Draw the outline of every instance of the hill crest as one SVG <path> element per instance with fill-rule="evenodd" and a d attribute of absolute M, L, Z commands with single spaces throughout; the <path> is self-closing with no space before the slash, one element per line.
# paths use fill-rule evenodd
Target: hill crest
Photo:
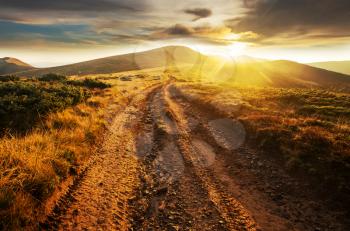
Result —
<path fill-rule="evenodd" d="M 321 62 L 309 63 L 308 65 L 315 67 L 324 69 L 337 72 L 344 74 L 350 75 L 350 60 L 346 60 L 348 61 L 335 61 Z"/>
<path fill-rule="evenodd" d="M 3 57 L 5 58 L 0 58 L 0 74 L 11 74 L 16 72 L 29 70 L 34 68 L 34 67 L 18 59 L 11 57 Z"/>
<path fill-rule="evenodd" d="M 256 59 L 251 57 L 237 58 L 229 61 L 217 57 L 204 55 L 185 46 L 167 46 L 146 51 L 107 57 L 73 64 L 55 67 L 31 70 L 18 73 L 16 74 L 20 76 L 39 76 L 48 73 L 54 73 L 66 75 L 74 75 L 105 74 L 153 68 L 162 68 L 165 70 L 169 67 L 176 66 L 184 79 L 189 80 L 198 80 L 203 81 L 220 82 L 267 87 L 313 87 L 350 89 L 350 76 L 309 66 L 304 64 L 283 60 L 269 61 L 271 60 Z M 200 71 L 200 78 L 198 74 Z"/>

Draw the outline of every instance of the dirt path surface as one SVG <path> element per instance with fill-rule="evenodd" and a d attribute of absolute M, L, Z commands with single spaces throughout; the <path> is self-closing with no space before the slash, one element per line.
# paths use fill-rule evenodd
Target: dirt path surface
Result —
<path fill-rule="evenodd" d="M 143 112 L 142 108 L 148 95 L 152 93 L 156 88 L 156 86 L 145 90 L 141 95 L 137 95 L 132 98 L 126 108 L 116 115 L 109 127 L 100 150 L 91 159 L 86 165 L 61 199 L 43 226 L 44 229 L 63 230 L 127 230 L 130 225 L 128 220 L 129 214 L 128 199 L 132 197 L 135 190 L 139 185 L 138 170 L 139 166 L 137 158 L 134 154 L 135 150 L 134 138 Z"/>
<path fill-rule="evenodd" d="M 244 145 L 240 131 L 233 119 L 225 118 L 215 112 L 194 104 L 181 95 L 174 85 L 168 82 L 162 85 L 151 87 L 133 98 L 127 108 L 116 116 L 111 125 L 103 145 L 98 155 L 94 156 L 50 217 L 46 225 L 46 229 L 63 230 L 244 230 L 345 230 L 337 221 L 337 214 L 330 212 L 318 202 L 310 199 L 312 195 L 307 193 L 307 185 L 301 185 L 290 177 L 271 161 L 262 158 L 257 151 Z M 306 191 L 302 195 L 298 191 Z"/>

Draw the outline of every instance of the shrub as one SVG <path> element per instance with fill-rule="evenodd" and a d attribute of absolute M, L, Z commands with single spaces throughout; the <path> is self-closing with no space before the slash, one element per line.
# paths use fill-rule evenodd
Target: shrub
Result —
<path fill-rule="evenodd" d="M 86 79 L 84 80 L 83 81 L 83 86 L 90 88 L 96 88 L 103 89 L 111 87 L 111 85 L 107 84 L 97 80 L 90 79 Z"/>
<path fill-rule="evenodd" d="M 5 82 L 14 81 L 18 81 L 19 79 L 19 77 L 14 76 L 10 75 L 6 75 L 4 76 L 0 76 L 0 82 Z"/>
<path fill-rule="evenodd" d="M 70 106 L 77 104 L 90 96 L 89 92 L 79 87 L 67 85 L 60 83 L 52 84 L 48 84 L 37 82 L 27 82 L 19 81 L 17 82 L 0 82 L 0 128 L 2 132 L 9 129 L 20 132 L 24 132 L 30 128 L 43 116 L 47 115 L 48 113 L 58 111 Z"/>
<path fill-rule="evenodd" d="M 97 80 L 87 78 L 82 81 L 68 81 L 67 83 L 75 86 L 79 86 L 88 88 L 93 89 L 97 88 L 100 89 L 105 89 L 111 87 L 111 85 Z"/>
<path fill-rule="evenodd" d="M 65 76 L 52 73 L 48 73 L 50 74 L 46 74 L 38 78 L 38 80 L 47 82 L 58 81 L 66 81 L 67 79 L 67 77 Z"/>

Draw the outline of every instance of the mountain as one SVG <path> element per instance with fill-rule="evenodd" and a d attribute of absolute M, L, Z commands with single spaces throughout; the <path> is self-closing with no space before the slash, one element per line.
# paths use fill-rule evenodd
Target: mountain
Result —
<path fill-rule="evenodd" d="M 327 62 L 323 62 L 309 63 L 308 65 L 328 70 L 345 74 L 350 75 L 350 61 L 331 61 Z"/>
<path fill-rule="evenodd" d="M 233 60 L 225 60 L 214 57 L 202 57 L 203 61 L 199 64 L 194 65 L 190 68 L 183 68 L 181 71 L 184 76 L 192 76 L 192 79 L 216 82 L 221 82 L 225 84 L 235 84 L 249 86 L 274 87 L 318 87 L 325 88 L 350 89 L 350 76 L 343 74 L 321 69 L 298 63 L 290 61 L 282 60 L 273 61 L 253 58 L 245 56 L 232 59 Z"/>
<path fill-rule="evenodd" d="M 150 68 L 165 67 L 171 65 L 175 62 L 180 65 L 193 62 L 194 58 L 200 55 L 200 54 L 187 47 L 177 46 L 169 46 L 155 49 L 142 52 L 113 56 L 74 64 L 40 69 L 18 73 L 18 75 L 31 77 L 34 76 L 39 76 L 48 73 L 54 73 L 66 75 L 75 75 L 98 74 L 115 73 L 125 71 L 146 69 Z"/>
<path fill-rule="evenodd" d="M 17 74 L 21 76 L 38 76 L 48 73 L 55 73 L 67 75 L 74 75 L 97 74 L 111 73 L 134 70 L 141 70 L 151 68 L 160 68 L 177 67 L 178 73 L 178 78 L 189 80 L 212 82 L 219 82 L 227 84 L 233 84 L 259 86 L 266 87 L 316 87 L 346 89 L 350 89 L 350 76 L 294 62 L 281 60 L 277 61 L 264 60 L 245 56 L 236 58 L 230 60 L 212 56 L 207 56 L 186 47 L 180 46 L 169 46 L 137 53 L 127 54 L 115 56 L 62 66 L 32 70 L 19 73 Z"/>
<path fill-rule="evenodd" d="M 4 57 L 6 58 L 0 58 L 0 75 L 3 74 L 10 74 L 16 72 L 28 70 L 33 69 L 34 67 L 17 59 L 9 57 Z"/>

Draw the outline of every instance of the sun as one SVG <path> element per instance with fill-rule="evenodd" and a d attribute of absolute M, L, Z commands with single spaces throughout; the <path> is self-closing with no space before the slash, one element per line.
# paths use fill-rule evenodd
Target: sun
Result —
<path fill-rule="evenodd" d="M 247 43 L 239 42 L 232 42 L 232 43 L 222 46 L 215 46 L 211 45 L 211 46 L 206 45 L 202 46 L 191 46 L 193 49 L 203 54 L 208 55 L 220 56 L 227 59 L 231 59 L 234 57 L 240 56 L 245 54 L 246 49 L 249 45 Z"/>
<path fill-rule="evenodd" d="M 236 57 L 244 54 L 245 49 L 247 48 L 247 44 L 242 42 L 235 42 L 227 46 L 226 47 L 227 51 L 228 51 L 226 55 L 228 55 L 232 57 Z"/>
<path fill-rule="evenodd" d="M 224 37 L 225 40 L 232 40 L 230 41 L 235 40 L 236 40 L 240 38 L 240 35 L 238 34 L 232 33 L 228 33 L 230 34 L 226 34 Z"/>

